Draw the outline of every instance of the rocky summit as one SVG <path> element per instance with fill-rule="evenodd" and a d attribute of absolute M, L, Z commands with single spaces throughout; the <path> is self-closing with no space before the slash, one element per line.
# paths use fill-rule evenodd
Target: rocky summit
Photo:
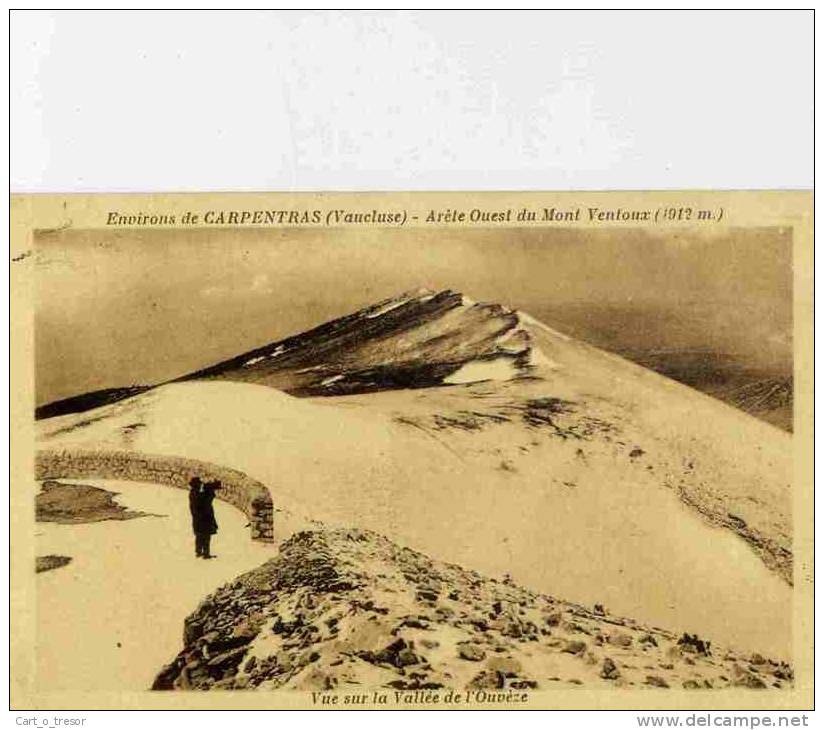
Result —
<path fill-rule="evenodd" d="M 399 295 L 284 340 L 272 343 L 185 376 L 183 380 L 217 379 L 264 384 L 297 396 L 334 396 L 407 388 L 423 388 L 453 383 L 492 379 L 513 379 L 530 375 L 534 365 L 546 360 L 535 347 L 530 334 L 517 312 L 498 304 L 477 303 L 453 290 L 435 292 L 426 289 Z"/>
<path fill-rule="evenodd" d="M 613 615 L 600 603 L 589 608 L 518 587 L 507 577 L 500 580 L 433 559 L 364 529 L 321 529 L 297 533 L 281 545 L 278 556 L 213 592 L 185 621 L 182 651 L 157 675 L 153 690 L 234 690 L 245 689 L 356 690 L 363 687 L 384 687 L 402 691 L 448 688 L 474 690 L 524 690 L 583 685 L 593 688 L 645 686 L 651 690 L 744 687 L 758 689 L 791 686 L 794 673 L 788 664 L 714 644 L 696 635 L 647 626 Z"/>

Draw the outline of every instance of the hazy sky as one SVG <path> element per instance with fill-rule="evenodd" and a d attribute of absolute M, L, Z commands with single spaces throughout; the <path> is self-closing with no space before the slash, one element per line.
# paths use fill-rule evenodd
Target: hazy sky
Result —
<path fill-rule="evenodd" d="M 722 348 L 762 363 L 788 366 L 791 355 L 792 285 L 790 229 L 727 229 L 708 233 L 639 230 L 519 229 L 422 230 L 418 229 L 298 229 L 59 231 L 36 235 L 38 293 L 36 323 L 37 404 L 98 388 L 156 381 L 176 376 L 307 328 L 405 290 L 421 287 L 458 289 L 477 301 L 493 301 L 519 308 L 561 328 L 570 312 L 579 312 L 575 335 L 603 343 L 606 339 L 627 346 Z M 605 306 L 636 311 L 624 326 L 597 314 Z"/>

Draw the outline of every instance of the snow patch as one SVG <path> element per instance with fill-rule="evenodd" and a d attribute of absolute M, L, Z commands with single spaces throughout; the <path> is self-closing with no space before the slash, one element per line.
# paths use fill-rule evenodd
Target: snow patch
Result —
<path fill-rule="evenodd" d="M 445 378 L 442 382 L 446 384 L 461 384 L 485 381 L 504 381 L 513 380 L 521 374 L 511 357 L 499 357 L 491 360 L 476 360 L 467 362 L 458 370 Z"/>
<path fill-rule="evenodd" d="M 526 353 L 530 348 L 529 346 L 523 343 L 513 342 L 499 342 L 496 343 L 498 351 L 504 352 L 511 355 L 518 355 Z"/>
<path fill-rule="evenodd" d="M 510 354 L 522 354 L 529 350 L 530 337 L 528 331 L 516 326 L 509 329 L 505 333 L 498 337 L 495 344 L 497 349 Z"/>
<path fill-rule="evenodd" d="M 407 304 L 411 300 L 405 297 L 404 299 L 394 300 L 380 307 L 376 310 L 367 314 L 366 318 L 375 318 Z"/>
<path fill-rule="evenodd" d="M 250 367 L 266 359 L 273 359 L 279 356 L 289 349 L 283 345 L 279 345 L 270 353 L 252 358 L 244 363 L 243 363 L 242 367 Z"/>
<path fill-rule="evenodd" d="M 336 375 L 325 379 L 321 381 L 321 386 L 327 386 L 339 381 L 346 377 L 343 375 Z"/>
<path fill-rule="evenodd" d="M 528 360 L 528 365 L 532 367 L 541 367 L 553 369 L 559 369 L 560 365 L 546 356 L 544 352 L 538 348 L 534 347 L 531 348 Z"/>

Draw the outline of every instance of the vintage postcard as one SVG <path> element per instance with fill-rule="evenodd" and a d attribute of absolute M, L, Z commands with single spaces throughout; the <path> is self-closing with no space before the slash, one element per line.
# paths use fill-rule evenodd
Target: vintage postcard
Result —
<path fill-rule="evenodd" d="M 247 194 L 13 196 L 11 258 L 11 699 L 13 709 L 374 708 L 445 709 L 803 709 L 812 706 L 812 194 L 805 192 L 670 192 L 616 193 Z"/>

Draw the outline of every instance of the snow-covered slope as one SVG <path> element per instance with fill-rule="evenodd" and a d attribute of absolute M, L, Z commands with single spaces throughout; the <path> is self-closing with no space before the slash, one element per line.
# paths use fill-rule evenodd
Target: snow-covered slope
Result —
<path fill-rule="evenodd" d="M 676 631 L 696 632 L 714 641 L 789 659 L 792 594 L 791 437 L 775 428 L 643 368 L 561 335 L 526 315 L 495 305 L 477 305 L 452 292 L 399 297 L 192 376 L 101 408 L 38 421 L 39 441 L 50 448 L 113 448 L 178 455 L 232 466 L 269 485 L 276 507 L 329 524 L 367 528 L 442 560 L 493 575 L 509 574 L 524 586 L 588 605 L 597 602 L 622 615 Z M 301 394 L 325 394 L 322 398 L 294 398 L 278 388 Z"/>

